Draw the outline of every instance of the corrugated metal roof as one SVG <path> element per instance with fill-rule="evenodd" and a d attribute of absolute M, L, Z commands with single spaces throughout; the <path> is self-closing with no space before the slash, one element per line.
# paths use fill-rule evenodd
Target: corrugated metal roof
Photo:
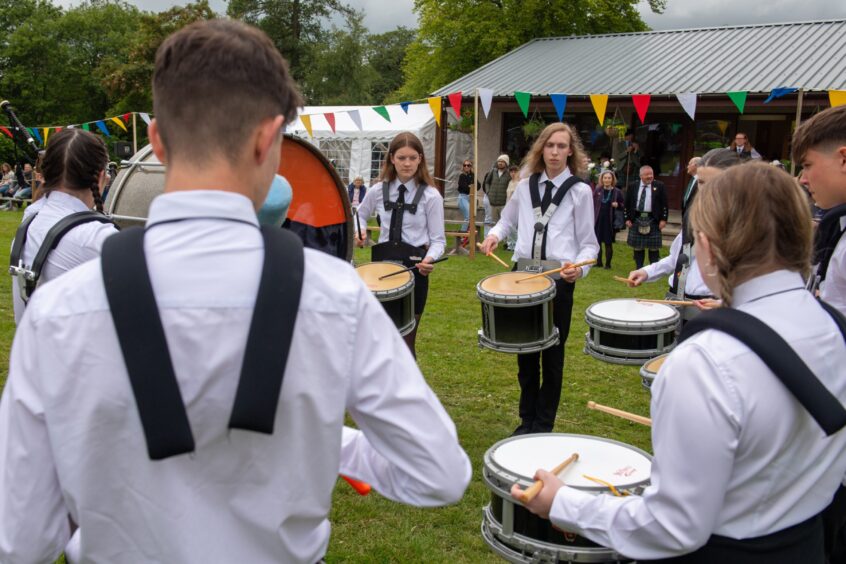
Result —
<path fill-rule="evenodd" d="M 672 94 L 685 92 L 720 93 L 731 91 L 767 92 L 778 87 L 794 87 L 820 91 L 846 88 L 846 20 L 824 21 L 697 29 L 535 39 L 436 91 L 435 96 L 460 91 L 471 94 L 476 88 L 492 88 L 495 96 L 512 96 L 514 91 L 524 91 L 539 95 L 558 93 L 573 95 L 603 94 L 620 95 L 643 93 L 656 94 Z"/>

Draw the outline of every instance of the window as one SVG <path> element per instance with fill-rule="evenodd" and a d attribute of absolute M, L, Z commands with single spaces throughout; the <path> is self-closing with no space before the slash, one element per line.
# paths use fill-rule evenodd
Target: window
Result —
<path fill-rule="evenodd" d="M 373 142 L 371 145 L 371 167 L 370 179 L 366 179 L 365 182 L 369 181 L 369 185 L 372 185 L 380 176 L 384 162 L 387 157 L 389 143 L 387 142 Z"/>
<path fill-rule="evenodd" d="M 321 151 L 334 167 L 342 181 L 350 182 L 349 176 L 350 172 L 349 168 L 352 145 L 352 141 L 343 139 L 321 139 L 319 142 L 319 147 Z"/>

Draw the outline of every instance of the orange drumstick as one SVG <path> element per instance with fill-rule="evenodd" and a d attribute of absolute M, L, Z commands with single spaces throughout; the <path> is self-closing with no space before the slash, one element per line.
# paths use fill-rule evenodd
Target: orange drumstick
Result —
<path fill-rule="evenodd" d="M 369 494 L 372 488 L 368 483 L 352 479 L 344 475 L 340 476 L 358 493 L 363 496 L 365 496 Z"/>

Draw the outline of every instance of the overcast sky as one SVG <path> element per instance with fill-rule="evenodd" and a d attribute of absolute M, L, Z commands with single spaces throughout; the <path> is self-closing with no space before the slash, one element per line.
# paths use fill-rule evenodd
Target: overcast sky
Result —
<path fill-rule="evenodd" d="M 650 27 L 658 30 L 733 25 L 803 21 L 846 18 L 846 1 L 840 0 L 668 0 L 665 13 L 658 15 L 651 12 L 644 1 L 639 7 L 643 18 Z M 371 32 L 381 32 L 391 30 L 398 26 L 416 27 L 416 17 L 412 10 L 413 0 L 346 0 L 349 4 L 365 13 L 365 24 Z M 143 9 L 158 12 L 177 4 L 184 4 L 187 2 L 169 2 L 165 0 L 127 0 Z M 212 8 L 221 13 L 225 12 L 226 3 L 222 0 L 210 0 Z M 57 0 L 63 5 L 79 4 L 73 0 Z"/>

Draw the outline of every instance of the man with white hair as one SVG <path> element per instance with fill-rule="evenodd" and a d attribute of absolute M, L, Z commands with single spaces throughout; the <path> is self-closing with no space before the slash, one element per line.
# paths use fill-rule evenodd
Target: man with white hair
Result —
<path fill-rule="evenodd" d="M 496 224 L 499 221 L 502 210 L 506 203 L 508 185 L 511 179 L 508 170 L 510 159 L 507 154 L 502 154 L 497 159 L 494 169 L 487 174 L 483 185 L 488 199 L 490 203 L 492 224 Z"/>

